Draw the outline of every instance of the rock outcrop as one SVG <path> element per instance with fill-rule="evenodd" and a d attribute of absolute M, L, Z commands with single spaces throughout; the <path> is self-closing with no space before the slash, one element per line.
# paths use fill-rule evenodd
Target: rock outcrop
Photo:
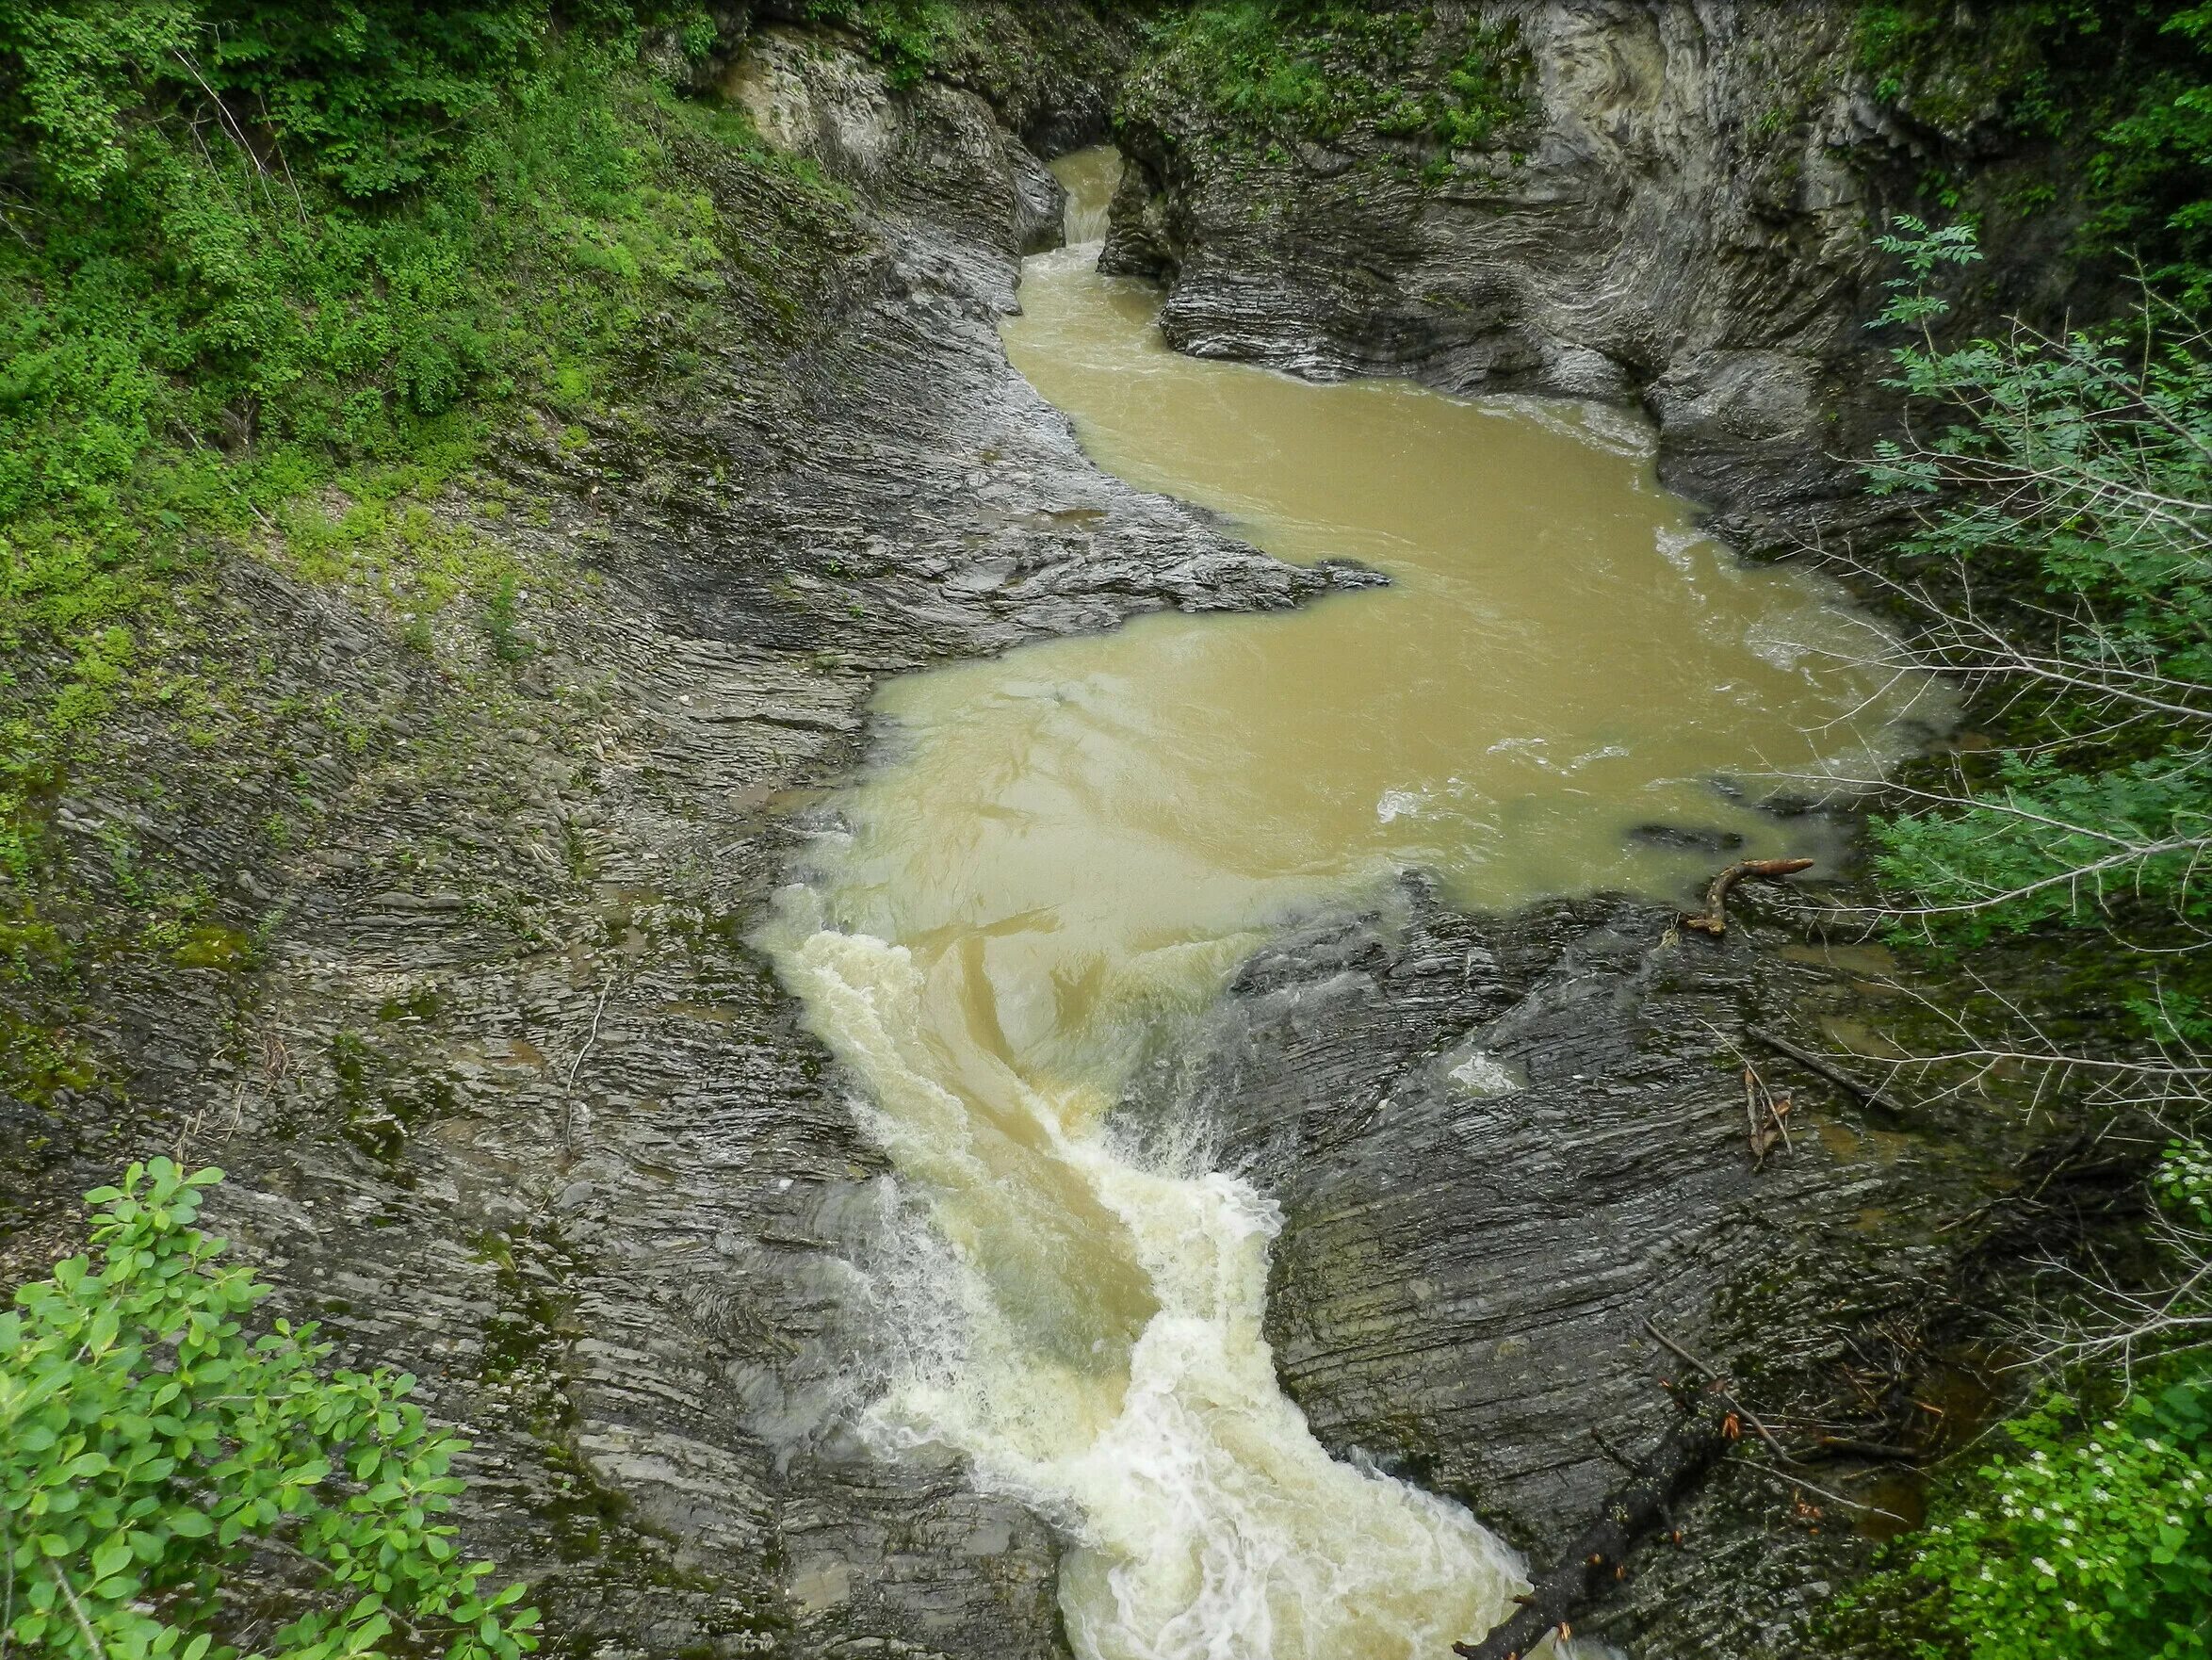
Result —
<path fill-rule="evenodd" d="M 1282 1207 L 1266 1325 L 1285 1388 L 1325 1442 L 1459 1499 L 1540 1563 L 1585 1528 L 1633 1461 L 1655 1448 L 1678 1410 L 1661 1380 L 1699 1383 L 1646 1326 L 1731 1368 L 1748 1396 L 1785 1425 L 1835 1388 L 1873 1326 L 1915 1328 L 1944 1294 L 1959 1245 L 1937 1230 L 2004 1182 L 2018 1134 L 1985 1110 L 1896 1120 L 1774 1060 L 1748 1033 L 1765 1028 L 1830 1047 L 1827 1027 L 1895 1018 L 1897 996 L 1800 939 L 1787 898 L 1756 896 L 1722 943 L 1678 932 L 1664 906 L 1602 899 L 1541 904 L 1511 918 L 1454 916 L 1415 881 L 1386 914 L 1312 925 L 1255 955 L 1154 1098 L 1202 1102 L 1219 1129 L 1218 1160 L 1247 1171 Z M 1678 1515 L 1682 1543 L 1646 1549 L 1616 1596 L 1575 1624 L 1648 1660 L 1804 1653 L 1821 1591 L 1864 1560 L 1849 1506 L 1818 1497 L 1800 1511 L 1791 1475 L 1867 1499 L 1865 1466 L 1758 1473 L 1766 1449 L 1753 1440 Z M 1791 1150 L 1756 1163 L 1748 1147 L 1742 1064 L 1748 1057 L 1777 1088 L 1795 1086 Z"/>
<path fill-rule="evenodd" d="M 1443 86 L 1468 39 L 1484 41 L 1516 104 L 1476 148 L 1451 150 L 1433 136 L 1390 137 L 1357 123 L 1324 141 L 1219 108 L 1156 63 L 1125 96 L 1115 138 L 1130 159 L 1107 251 L 1107 267 L 1169 282 L 1163 326 L 1177 347 L 1201 355 L 1255 358 L 1309 376 L 1407 374 L 1447 391 L 1524 390 L 1640 402 L 1659 424 L 1663 478 L 1716 511 L 1719 529 L 1748 545 L 1772 544 L 1862 510 L 1849 464 L 1895 412 L 1879 386 L 1888 344 L 1865 332 L 1891 274 L 1872 240 L 1896 210 L 1944 218 L 1948 210 L 1915 194 L 1928 173 L 1971 189 L 2041 177 L 2056 165 L 2046 153 L 1992 155 L 1985 135 L 1944 136 L 1877 98 L 1860 58 L 1856 5 L 1754 0 L 1521 1 L 1429 8 L 1429 54 L 1406 67 L 1409 95 Z M 2065 288 L 2065 212 L 2002 219 L 1977 308 L 2051 310 Z"/>

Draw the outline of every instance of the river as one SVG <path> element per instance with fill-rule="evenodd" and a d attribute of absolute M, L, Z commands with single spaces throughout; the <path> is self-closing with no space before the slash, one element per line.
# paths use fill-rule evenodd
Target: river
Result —
<path fill-rule="evenodd" d="M 1797 572 L 1740 567 L 1655 480 L 1649 432 L 1621 412 L 1507 399 L 1453 399 L 1395 381 L 1315 385 L 1250 366 L 1180 358 L 1159 338 L 1156 290 L 1095 271 L 1112 153 L 1065 157 L 1071 247 L 1028 260 L 1006 350 L 1104 469 L 1219 513 L 1240 536 L 1288 560 L 1357 559 L 1391 579 L 1278 615 L 1147 615 L 1105 637 L 1054 641 L 890 682 L 878 694 L 879 757 L 836 803 L 840 830 L 819 838 L 765 938 L 896 1170 L 913 1224 L 883 1277 L 888 1314 L 868 1432 L 887 1456 L 924 1443 L 964 1456 L 979 1486 L 1020 1497 L 1066 1539 L 1060 1592 L 1069 1640 L 1085 1659 L 1378 1660 L 1441 1655 L 1508 1612 L 1521 1565 L 1461 1507 L 1326 1453 L 1279 1391 L 1261 1325 L 1275 1207 L 1236 1173 L 1212 1168 L 1204 1122 L 1131 1127 L 1114 1110 L 1134 1069 L 1163 1052 L 1270 932 L 1315 913 L 1379 903 L 1404 871 L 1427 871 L 1456 903 L 1499 911 L 1538 895 L 1615 889 L 1681 895 L 1723 847 L 1830 854 L 1825 821 L 1760 811 L 1761 778 L 1864 770 L 1893 751 L 1908 689 L 1855 664 L 1882 642 L 1830 588 Z M 1512 1087 L 1506 1070 L 1475 1068 L 1472 1092 Z"/>

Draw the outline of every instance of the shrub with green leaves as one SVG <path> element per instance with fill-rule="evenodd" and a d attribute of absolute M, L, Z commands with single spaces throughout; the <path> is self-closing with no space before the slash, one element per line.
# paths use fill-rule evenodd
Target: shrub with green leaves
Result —
<path fill-rule="evenodd" d="M 1932 1595 L 1937 1623 L 1975 1660 L 2042 1660 L 2052 1655 L 2122 1654 L 2133 1660 L 2199 1660 L 2212 1653 L 2212 1378 L 2197 1372 L 2183 1381 L 2139 1394 L 2114 1415 L 2086 1421 L 2074 1400 L 2056 1399 L 2007 1426 L 2017 1450 L 1986 1464 L 1973 1505 L 1934 1524 L 1923 1538 L 1909 1576 Z M 1931 1641 L 1923 1652 L 1942 1655 L 1949 1646 Z"/>
<path fill-rule="evenodd" d="M 90 1194 L 92 1252 L 57 1262 L 51 1278 L 22 1287 L 0 1327 L 0 1645 L 91 1660 L 224 1660 L 242 1653 L 325 1660 L 391 1648 L 454 1660 L 513 1660 L 537 1645 L 522 1585 L 490 1588 L 491 1563 L 464 1560 L 447 1515 L 464 1484 L 450 1469 L 465 1443 L 428 1424 L 406 1375 L 323 1370 L 333 1345 L 280 1318 L 251 1329 L 270 1289 L 224 1258 L 225 1242 L 193 1227 L 203 1192 L 222 1176 L 155 1159 Z"/>
<path fill-rule="evenodd" d="M 1907 591 L 1925 603 L 1924 659 L 1973 683 L 2010 740 L 1920 794 L 1917 809 L 1877 820 L 1878 863 L 1901 929 L 1950 946 L 2049 928 L 2099 930 L 2115 958 L 2131 961 L 2140 991 L 2128 1005 L 2158 1040 L 2202 1038 L 2212 962 L 2183 951 L 2212 920 L 2212 892 L 2199 871 L 2212 848 L 2212 348 L 2192 319 L 2152 300 L 2139 319 L 2057 338 L 2020 326 L 2005 338 L 1942 344 L 1934 332 L 1949 308 L 1931 287 L 1944 269 L 1978 259 L 1972 231 L 1906 220 L 1879 242 L 1909 268 L 1880 322 L 1911 329 L 1894 382 L 1913 402 L 1911 434 L 1879 447 L 1869 471 L 1872 490 L 1913 506 L 1915 526 L 1895 554 Z"/>
<path fill-rule="evenodd" d="M 2160 1296 L 2127 1299 L 2133 1329 L 2105 1326 L 2090 1347 L 2121 1342 L 2146 1360 L 2135 1391 L 2098 1412 L 2086 1397 L 2114 1393 L 2114 1382 L 2084 1368 L 2083 1389 L 2053 1397 L 2004 1427 L 2011 1447 L 1977 1469 L 1939 1505 L 1931 1527 L 1904 1544 L 1905 1560 L 1872 1586 L 1867 1603 L 1890 1613 L 1908 1607 L 1922 1632 L 1913 1648 L 1926 1660 L 1962 1654 L 1974 1660 L 2041 1660 L 2047 1655 L 2125 1655 L 2131 1660 L 2202 1660 L 2212 1653 L 2212 1369 L 2192 1339 L 2212 1317 L 2212 1150 L 2202 1141 L 2177 1141 L 2168 1148 L 2151 1183 L 2161 1207 L 2159 1236 L 2171 1254 L 2176 1283 Z"/>
<path fill-rule="evenodd" d="M 937 66 L 965 33 L 962 10 L 948 0 L 806 0 L 802 15 L 812 21 L 851 29 L 887 70 L 891 86 L 903 88 L 917 84 Z"/>

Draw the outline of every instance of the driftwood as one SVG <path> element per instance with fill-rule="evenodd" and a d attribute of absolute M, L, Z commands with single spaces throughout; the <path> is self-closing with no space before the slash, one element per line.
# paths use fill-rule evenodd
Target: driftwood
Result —
<path fill-rule="evenodd" d="M 1788 1090 L 1776 1095 L 1748 1062 L 1743 1069 L 1749 1144 L 1755 1172 L 1763 1167 L 1764 1160 L 1778 1147 L 1794 1151 L 1786 1122 L 1794 1107 L 1794 1096 Z"/>
<path fill-rule="evenodd" d="M 1631 1478 L 1604 1501 L 1597 1521 L 1568 1547 L 1554 1565 L 1535 1580 L 1518 1613 L 1476 1643 L 1455 1643 L 1455 1652 L 1468 1660 L 1519 1660 L 1550 1636 L 1571 1636 L 1570 1616 L 1626 1575 L 1626 1558 L 1635 1541 L 1667 1517 L 1669 1502 L 1728 1450 L 1734 1415 L 1716 1393 L 1673 1426 L 1651 1455 L 1631 1468 Z"/>
<path fill-rule="evenodd" d="M 1707 889 L 1705 908 L 1701 913 L 1682 915 L 1679 925 L 1717 938 L 1726 933 L 1725 904 L 1729 892 L 1740 882 L 1748 878 L 1778 879 L 1811 868 L 1815 861 L 1804 858 L 1743 860 L 1728 866 L 1716 874 Z"/>
<path fill-rule="evenodd" d="M 1796 1062 L 1809 1071 L 1873 1106 L 1894 1109 L 1894 1104 L 1886 1099 L 1880 1087 L 1868 1083 L 1821 1056 L 1770 1032 L 1750 1027 L 1746 1033 L 1756 1041 Z"/>

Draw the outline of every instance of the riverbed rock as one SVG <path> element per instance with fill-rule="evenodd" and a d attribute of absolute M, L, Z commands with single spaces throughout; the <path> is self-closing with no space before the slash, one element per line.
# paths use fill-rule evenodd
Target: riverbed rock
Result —
<path fill-rule="evenodd" d="M 1819 1399 L 1872 1324 L 1942 1301 L 1957 1246 L 1935 1230 L 2006 1181 L 2019 1130 L 1976 1115 L 1897 1123 L 1817 1082 L 1793 1089 L 1792 1145 L 1755 1160 L 1746 1126 L 1744 1062 L 1790 1088 L 1751 1029 L 1791 1025 L 1854 994 L 1780 922 L 1740 922 L 1722 942 L 1678 931 L 1666 906 L 1605 897 L 1541 903 L 1507 918 L 1456 914 L 1412 879 L 1374 915 L 1316 920 L 1262 948 L 1186 1044 L 1151 1101 L 1195 1101 L 1213 1127 L 1215 1162 L 1249 1175 L 1281 1208 L 1265 1326 L 1284 1385 L 1324 1443 L 1456 1498 L 1540 1564 L 1583 1530 L 1679 1412 L 1664 1382 L 1703 1382 L 1651 1329 L 1731 1372 L 1747 1397 L 1783 1423 L 1790 1405 Z M 1644 1551 L 1617 1596 L 1575 1623 L 1647 1660 L 1800 1654 L 1818 1607 L 1798 1587 L 1845 1576 L 1866 1556 L 1846 1507 L 1816 1499 L 1810 1522 L 1785 1474 L 1759 1473 L 1740 1457 L 1676 1516 L 1683 1539 Z M 1848 1465 L 1804 1478 L 1867 1492 Z"/>

